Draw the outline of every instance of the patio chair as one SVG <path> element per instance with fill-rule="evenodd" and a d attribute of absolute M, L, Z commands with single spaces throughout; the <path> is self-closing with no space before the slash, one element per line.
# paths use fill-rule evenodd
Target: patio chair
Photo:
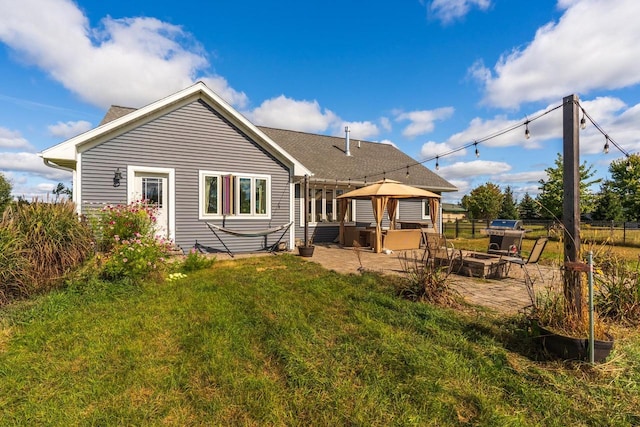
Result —
<path fill-rule="evenodd" d="M 541 237 L 536 240 L 532 249 L 529 254 L 528 258 L 526 260 L 521 257 L 502 257 L 501 259 L 506 261 L 512 264 L 517 264 L 523 269 L 525 277 L 525 281 L 527 284 L 532 283 L 532 281 L 526 266 L 531 264 L 535 265 L 541 278 L 542 282 L 544 282 L 544 278 L 540 269 L 538 262 L 546 245 L 548 241 L 548 237 Z"/>
<path fill-rule="evenodd" d="M 431 263 L 436 266 L 451 266 L 456 256 L 456 251 L 454 245 L 450 242 L 448 242 L 445 235 L 443 234 L 432 232 L 423 232 L 425 245 L 425 249 L 423 257 L 423 261 L 427 263 Z"/>

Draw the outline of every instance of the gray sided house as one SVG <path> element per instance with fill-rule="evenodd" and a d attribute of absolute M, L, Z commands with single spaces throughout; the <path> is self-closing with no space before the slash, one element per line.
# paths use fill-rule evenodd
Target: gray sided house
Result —
<path fill-rule="evenodd" d="M 185 251 L 196 246 L 222 252 L 223 247 L 206 226 L 206 222 L 243 233 L 255 233 L 293 222 L 283 240 L 292 249 L 303 237 L 304 211 L 302 183 L 305 175 L 310 176 L 309 220 L 317 241 L 333 241 L 338 232 L 336 196 L 365 183 L 382 179 L 382 171 L 410 165 L 408 177 L 405 169 L 386 173 L 387 177 L 436 192 L 455 191 L 455 187 L 390 145 L 352 140 L 350 156 L 346 155 L 345 139 L 255 126 L 201 82 L 139 109 L 112 107 L 98 127 L 43 151 L 40 155 L 48 166 L 72 171 L 73 177 L 73 199 L 83 215 L 108 205 L 127 204 L 144 199 L 158 205 L 158 233 L 172 240 Z M 233 252 L 253 252 L 265 246 L 265 238 L 218 234 Z M 400 220 L 428 220 L 429 214 L 420 200 L 400 202 Z M 349 221 L 368 224 L 373 221 L 371 205 L 355 200 L 350 207 Z M 267 236 L 267 245 L 274 244 L 280 233 Z"/>

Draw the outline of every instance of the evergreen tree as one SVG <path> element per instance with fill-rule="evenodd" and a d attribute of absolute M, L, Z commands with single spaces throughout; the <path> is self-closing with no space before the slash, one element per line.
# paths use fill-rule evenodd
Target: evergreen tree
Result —
<path fill-rule="evenodd" d="M 563 195 L 564 191 L 563 174 L 563 161 L 562 156 L 559 152 L 555 161 L 555 166 L 545 169 L 547 176 L 547 180 L 541 179 L 539 182 L 541 191 L 537 198 L 537 200 L 542 207 L 540 211 L 542 217 L 552 219 L 554 218 L 561 219 L 563 211 Z M 591 185 L 600 182 L 600 179 L 590 180 L 596 172 L 585 162 L 579 166 L 580 186 L 580 213 L 592 212 L 595 200 L 595 196 L 590 190 Z"/>
<path fill-rule="evenodd" d="M 597 195 L 594 211 L 592 212 L 593 219 L 597 220 L 618 221 L 623 221 L 625 217 L 622 202 L 619 196 L 617 195 L 612 187 L 612 181 L 605 181 L 601 186 L 600 191 Z"/>
<path fill-rule="evenodd" d="M 527 192 L 523 197 L 518 206 L 519 215 L 521 219 L 537 219 L 540 217 L 539 212 L 539 207 L 535 200 Z"/>
<path fill-rule="evenodd" d="M 507 186 L 504 191 L 502 199 L 501 209 L 498 215 L 499 218 L 510 219 L 519 219 L 519 213 L 517 207 L 516 201 L 514 200 L 513 193 L 510 186 Z"/>

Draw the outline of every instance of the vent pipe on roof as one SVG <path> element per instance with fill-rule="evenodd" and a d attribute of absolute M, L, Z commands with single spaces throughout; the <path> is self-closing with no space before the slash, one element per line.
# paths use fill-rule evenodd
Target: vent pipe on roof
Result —
<path fill-rule="evenodd" d="M 349 133 L 350 135 L 350 130 L 349 126 L 345 126 L 345 152 L 346 156 L 351 156 L 350 151 L 350 138 Z"/>

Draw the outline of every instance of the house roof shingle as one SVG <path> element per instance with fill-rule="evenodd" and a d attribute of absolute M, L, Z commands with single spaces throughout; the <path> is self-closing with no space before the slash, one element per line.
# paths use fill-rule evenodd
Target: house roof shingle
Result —
<path fill-rule="evenodd" d="M 353 182 L 363 182 L 366 175 L 366 181 L 370 183 L 385 178 L 396 180 L 406 184 L 425 188 L 437 191 L 457 191 L 456 187 L 392 145 L 351 139 L 350 144 L 350 156 L 345 155 L 345 138 L 329 136 L 258 126 L 269 137 L 314 173 L 313 180 L 318 181 L 326 180 L 328 184 L 337 181 L 344 182 L 350 178 Z M 407 165 L 411 165 L 407 177 Z"/>
<path fill-rule="evenodd" d="M 350 180 L 355 184 L 366 181 L 370 183 L 385 178 L 396 180 L 406 184 L 424 188 L 434 191 L 452 192 L 457 191 L 456 187 L 392 145 L 352 139 L 350 145 L 351 156 L 345 155 L 345 138 L 322 135 L 260 126 L 256 126 L 260 130 L 314 174 L 312 180 L 319 182 L 325 181 L 329 183 L 337 181 L 344 183 Z M 137 110 L 129 107 L 112 106 L 107 112 L 99 125 L 102 125 Z M 407 165 L 410 165 L 407 177 Z"/>

